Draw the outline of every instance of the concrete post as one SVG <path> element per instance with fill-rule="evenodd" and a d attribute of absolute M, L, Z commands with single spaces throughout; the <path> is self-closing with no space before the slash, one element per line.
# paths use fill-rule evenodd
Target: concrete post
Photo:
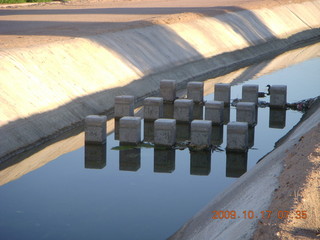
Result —
<path fill-rule="evenodd" d="M 119 132 L 119 136 L 120 142 L 125 143 L 137 144 L 137 143 L 141 142 L 141 118 L 139 117 L 122 117 L 120 120 Z"/>
<path fill-rule="evenodd" d="M 203 82 L 189 82 L 187 85 L 187 98 L 193 100 L 193 102 L 198 103 L 203 102 L 204 86 Z"/>
<path fill-rule="evenodd" d="M 196 119 L 199 120 L 203 120 L 203 105 L 201 104 L 197 104 L 197 103 L 193 105 L 193 118 L 191 119 L 196 120 Z"/>
<path fill-rule="evenodd" d="M 270 88 L 270 107 L 273 108 L 286 108 L 287 98 L 287 86 L 285 85 L 272 85 Z"/>
<path fill-rule="evenodd" d="M 174 118 L 179 122 L 190 122 L 192 121 L 193 113 L 193 101 L 189 99 L 178 99 L 174 101 Z"/>
<path fill-rule="evenodd" d="M 229 123 L 230 119 L 230 106 L 226 107 L 224 107 L 223 114 L 223 124 L 225 125 Z"/>
<path fill-rule="evenodd" d="M 176 141 L 179 142 L 183 142 L 189 140 L 190 140 L 190 123 L 184 123 L 178 122 L 176 125 Z"/>
<path fill-rule="evenodd" d="M 207 101 L 205 104 L 205 120 L 209 120 L 212 121 L 212 124 L 217 125 L 219 125 L 223 123 L 223 119 L 224 103 L 221 101 Z"/>
<path fill-rule="evenodd" d="M 144 121 L 144 142 L 149 142 L 153 143 L 154 139 L 154 121 Z"/>
<path fill-rule="evenodd" d="M 211 141 L 212 125 L 211 121 L 203 120 L 193 120 L 191 123 L 191 144 L 197 146 L 204 146 L 208 147 L 211 145 Z"/>
<path fill-rule="evenodd" d="M 144 99 L 144 120 L 150 121 L 154 121 L 159 118 L 162 118 L 163 116 L 163 98 L 157 97 L 149 97 Z"/>
<path fill-rule="evenodd" d="M 176 98 L 176 81 L 174 80 L 161 80 L 160 85 L 160 92 L 161 96 L 165 102 L 173 102 Z"/>
<path fill-rule="evenodd" d="M 225 106 L 229 106 L 230 105 L 231 89 L 231 85 L 229 84 L 217 83 L 219 84 L 215 84 L 214 96 L 214 100 L 217 101 L 223 101 Z"/>
<path fill-rule="evenodd" d="M 244 84 L 242 87 L 242 102 L 252 102 L 256 104 L 257 106 L 258 102 L 258 94 L 259 86 L 256 84 Z"/>
<path fill-rule="evenodd" d="M 105 116 L 90 115 L 85 118 L 85 142 L 88 143 L 99 143 L 97 144 L 105 143 L 106 141 L 106 125 L 107 117 Z"/>
<path fill-rule="evenodd" d="M 120 118 L 126 116 L 133 116 L 134 114 L 134 96 L 124 95 L 120 96 L 116 96 L 115 98 L 114 115 L 115 118 Z"/>
<path fill-rule="evenodd" d="M 226 146 L 227 151 L 231 151 L 246 152 L 248 148 L 248 123 L 246 122 L 230 122 L 227 126 L 227 148 Z"/>
<path fill-rule="evenodd" d="M 223 142 L 223 129 L 224 125 L 213 125 L 212 128 L 211 141 L 212 145 L 216 146 L 220 146 Z"/>
<path fill-rule="evenodd" d="M 154 149 L 154 172 L 163 173 L 172 173 L 175 169 L 175 149 Z"/>
<path fill-rule="evenodd" d="M 255 126 L 257 117 L 256 116 L 256 107 L 255 103 L 251 102 L 239 102 L 237 105 L 237 112 L 236 121 L 239 122 L 247 122 L 249 126 Z"/>
<path fill-rule="evenodd" d="M 163 108 L 163 118 L 167 118 L 171 119 L 174 118 L 174 106 L 173 102 L 171 103 L 167 103 L 169 102 L 165 103 L 164 101 Z"/>
<path fill-rule="evenodd" d="M 154 141 L 155 145 L 168 146 L 172 146 L 175 144 L 176 140 L 176 120 L 174 119 L 159 119 L 154 122 Z"/>

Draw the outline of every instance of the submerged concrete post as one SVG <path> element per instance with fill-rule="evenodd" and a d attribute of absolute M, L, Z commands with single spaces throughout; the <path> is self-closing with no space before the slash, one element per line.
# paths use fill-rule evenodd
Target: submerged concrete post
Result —
<path fill-rule="evenodd" d="M 162 118 L 163 116 L 163 98 L 157 97 L 149 97 L 144 99 L 144 119 L 148 121 L 154 121 L 159 118 Z"/>
<path fill-rule="evenodd" d="M 100 144 L 105 143 L 106 139 L 106 125 L 107 117 L 105 116 L 90 115 L 85 118 L 85 142 L 88 143 L 96 143 Z"/>
<path fill-rule="evenodd" d="M 230 122 L 227 126 L 227 148 L 226 146 L 227 151 L 231 151 L 246 152 L 248 148 L 248 123 L 244 122 Z"/>
<path fill-rule="evenodd" d="M 212 125 L 211 121 L 203 120 L 193 120 L 191 123 L 191 144 L 197 146 L 209 147 L 211 145 L 211 141 Z"/>
<path fill-rule="evenodd" d="M 160 92 L 161 96 L 165 102 L 173 102 L 176 98 L 176 81 L 174 80 L 161 80 L 160 85 Z"/>
<path fill-rule="evenodd" d="M 120 118 L 126 116 L 133 116 L 134 114 L 134 96 L 127 95 L 123 95 L 121 96 L 117 96 L 115 97 L 114 116 L 116 118 Z"/>
<path fill-rule="evenodd" d="M 128 116 L 130 117 L 122 117 L 119 122 L 119 139 L 121 143 L 127 143 L 136 144 L 140 142 L 141 142 L 141 118 L 139 117 L 132 117 Z"/>
<path fill-rule="evenodd" d="M 258 102 L 258 94 L 259 86 L 256 84 L 244 84 L 242 87 L 242 102 L 252 102 L 256 104 L 257 106 Z"/>
<path fill-rule="evenodd" d="M 219 125 L 223 123 L 223 119 L 224 103 L 221 101 L 207 101 L 205 104 L 205 120 L 209 120 L 212 121 L 212 124 L 217 125 Z"/>
<path fill-rule="evenodd" d="M 176 142 L 176 120 L 174 119 L 159 119 L 154 122 L 154 141 L 155 145 L 168 146 L 173 146 Z"/>
<path fill-rule="evenodd" d="M 174 118 L 179 122 L 190 122 L 192 121 L 193 113 L 193 101 L 189 99 L 178 99 L 174 101 Z"/>
<path fill-rule="evenodd" d="M 231 86 L 230 84 L 218 83 L 219 84 L 215 84 L 214 96 L 214 100 L 217 101 L 223 101 L 225 106 L 229 106 L 230 104 L 231 90 Z"/>
<path fill-rule="evenodd" d="M 239 122 L 247 122 L 249 126 L 255 126 L 257 117 L 256 116 L 256 107 L 255 103 L 251 102 L 239 102 L 237 105 L 237 112 L 236 121 Z"/>
<path fill-rule="evenodd" d="M 193 102 L 198 103 L 203 102 L 204 86 L 203 82 L 189 82 L 187 85 L 187 98 L 193 100 Z"/>
<path fill-rule="evenodd" d="M 287 98 L 287 86 L 285 85 L 272 85 L 270 88 L 270 107 L 273 108 L 286 108 Z"/>

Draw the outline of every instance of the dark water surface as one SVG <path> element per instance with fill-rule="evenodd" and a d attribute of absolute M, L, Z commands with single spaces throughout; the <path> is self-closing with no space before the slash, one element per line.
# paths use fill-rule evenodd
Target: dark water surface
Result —
<path fill-rule="evenodd" d="M 253 167 L 260 158 L 273 149 L 275 142 L 289 131 L 301 119 L 302 113 L 295 111 L 286 111 L 285 126 L 280 122 L 271 123 L 275 128 L 269 128 L 269 108 L 259 108 L 258 117 L 258 123 L 254 130 L 254 146 L 248 152 L 247 160 L 240 156 L 229 156 L 227 161 L 225 151 L 215 151 L 211 154 L 190 154 L 188 149 L 169 152 L 157 152 L 152 148 L 143 148 L 139 150 L 123 151 L 110 150 L 120 143 L 114 140 L 114 133 L 108 136 L 106 149 L 107 159 L 106 166 L 101 169 L 93 169 L 85 168 L 84 155 L 84 147 L 64 155 L 36 170 L 28 173 L 22 177 L 0 187 L 0 239 L 113 239 L 148 240 L 164 239 L 171 235 L 184 223 L 216 196 L 237 179 L 245 170 Z M 263 92 L 267 84 L 286 84 L 288 88 L 288 102 L 293 102 L 312 97 L 318 96 L 320 91 L 320 58 L 315 58 L 264 76 L 244 82 L 258 84 Z M 242 83 L 231 87 L 231 98 L 241 98 Z M 219 148 L 224 150 L 226 139 L 226 126 L 224 126 L 223 142 Z M 230 120 L 235 122 L 235 108 L 231 107 L 230 112 Z M 205 100 L 213 99 L 213 93 L 205 97 Z M 91 165 L 87 161 L 87 167 Z"/>

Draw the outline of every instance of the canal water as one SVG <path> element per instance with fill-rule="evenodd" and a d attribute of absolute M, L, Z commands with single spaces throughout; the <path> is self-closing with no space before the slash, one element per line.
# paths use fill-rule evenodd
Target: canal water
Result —
<path fill-rule="evenodd" d="M 226 125 L 221 129 L 216 129 L 215 141 L 219 148 L 211 153 L 191 152 L 187 149 L 164 152 L 145 147 L 140 149 L 112 150 L 120 144 L 112 133 L 108 136 L 106 148 L 86 148 L 87 158 L 85 162 L 85 149 L 81 148 L 61 156 L 42 167 L 0 187 L 0 239 L 106 239 L 155 240 L 166 239 L 209 202 L 256 164 L 258 160 L 273 149 L 276 141 L 283 136 L 300 120 L 302 113 L 297 111 L 271 112 L 269 108 L 258 108 L 258 124 L 251 132 L 252 146 L 246 155 L 227 155 L 225 151 L 226 135 Z M 315 58 L 257 78 L 255 69 L 267 64 L 261 63 L 250 67 L 234 81 L 231 90 L 231 99 L 241 98 L 242 84 L 259 84 L 260 91 L 266 91 L 266 84 L 284 84 L 288 86 L 288 103 L 318 96 L 320 88 L 320 58 Z M 96 159 L 106 154 L 106 162 L 92 161 L 92 153 Z M 235 121 L 235 107 L 230 107 L 230 121 Z M 206 95 L 205 100 L 213 99 L 213 93 Z M 269 97 L 260 100 L 269 102 Z M 178 133 L 183 135 L 186 131 L 182 130 Z M 269 118 L 270 114 L 275 117 Z"/>

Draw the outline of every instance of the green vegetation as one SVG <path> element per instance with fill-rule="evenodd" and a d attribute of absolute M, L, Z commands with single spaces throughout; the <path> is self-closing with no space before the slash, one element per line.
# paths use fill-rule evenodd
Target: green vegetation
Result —
<path fill-rule="evenodd" d="M 20 3 L 24 3 L 39 2 L 50 2 L 53 0 L 0 0 L 0 4 L 9 4 Z"/>

